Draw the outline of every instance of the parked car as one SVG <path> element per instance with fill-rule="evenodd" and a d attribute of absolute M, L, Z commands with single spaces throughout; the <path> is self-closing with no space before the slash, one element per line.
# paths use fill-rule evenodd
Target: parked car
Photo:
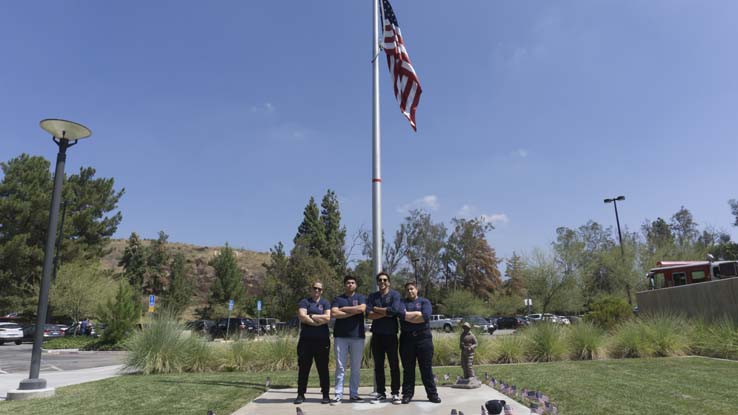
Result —
<path fill-rule="evenodd" d="M 57 325 L 53 324 L 45 324 L 43 328 L 43 340 L 46 340 L 54 338 L 58 338 L 64 336 L 64 332 Z M 35 324 L 23 328 L 23 340 L 33 341 L 34 339 L 36 328 Z"/>
<path fill-rule="evenodd" d="M 278 320 L 274 318 L 259 318 L 259 328 L 266 334 L 275 334 Z"/>
<path fill-rule="evenodd" d="M 2 345 L 6 342 L 13 342 L 17 345 L 21 345 L 23 338 L 23 330 L 21 326 L 15 323 L 3 322 L 0 325 L 0 345 Z"/>
<path fill-rule="evenodd" d="M 453 331 L 454 327 L 458 325 L 459 321 L 458 319 L 447 318 L 446 316 L 438 314 L 430 316 L 429 324 L 431 329 L 439 329 L 445 332 L 449 332 Z"/>
<path fill-rule="evenodd" d="M 257 325 L 255 321 L 249 318 L 238 317 L 234 318 L 225 318 L 219 319 L 215 325 L 211 329 L 210 333 L 213 338 L 240 338 L 252 334 L 256 334 L 257 330 Z"/>
<path fill-rule="evenodd" d="M 205 320 L 195 320 L 189 321 L 185 323 L 185 328 L 192 331 L 194 333 L 198 333 L 204 335 L 209 335 L 212 329 L 215 325 L 215 321 L 211 320 Z"/>
<path fill-rule="evenodd" d="M 463 319 L 463 321 L 471 324 L 472 328 L 492 335 L 497 328 L 495 324 L 480 316 L 470 316 Z"/>
<path fill-rule="evenodd" d="M 98 333 L 96 329 L 94 324 L 90 323 L 89 322 L 88 327 L 87 333 L 83 333 L 81 326 L 81 322 L 75 322 L 68 326 L 66 330 L 62 330 L 64 336 L 75 336 L 88 335 L 94 337 L 98 337 Z M 59 327 L 60 331 L 63 328 Z"/>
<path fill-rule="evenodd" d="M 518 317 L 507 316 L 497 318 L 495 322 L 498 329 L 516 329 L 520 327 L 524 324 Z"/>

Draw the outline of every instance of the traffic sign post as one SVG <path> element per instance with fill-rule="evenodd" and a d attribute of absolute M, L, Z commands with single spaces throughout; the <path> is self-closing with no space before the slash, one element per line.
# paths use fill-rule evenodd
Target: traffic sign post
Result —
<path fill-rule="evenodd" d="M 149 305 L 148 312 L 150 313 L 154 313 L 155 311 L 156 296 L 152 294 L 152 295 L 149 296 Z"/>
<path fill-rule="evenodd" d="M 231 299 L 228 304 L 228 309 L 227 328 L 226 335 L 225 339 L 227 340 L 229 337 L 229 328 L 231 315 L 231 311 L 233 310 L 234 305 L 234 301 L 235 300 Z"/>
<path fill-rule="evenodd" d="M 525 299 L 524 300 L 524 306 L 525 304 L 528 308 L 528 315 L 530 315 L 531 314 L 532 300 L 533 299 L 527 298 Z"/>
<path fill-rule="evenodd" d="M 260 332 L 260 315 L 262 308 L 262 302 L 261 300 L 257 300 L 257 334 L 261 333 Z"/>

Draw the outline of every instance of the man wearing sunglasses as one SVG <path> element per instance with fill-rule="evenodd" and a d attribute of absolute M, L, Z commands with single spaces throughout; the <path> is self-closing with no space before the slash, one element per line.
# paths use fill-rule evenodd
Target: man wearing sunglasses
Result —
<path fill-rule="evenodd" d="M 335 379 L 335 396 L 330 405 L 336 405 L 341 403 L 343 396 L 344 379 L 349 355 L 351 370 L 349 389 L 351 403 L 364 401 L 359 395 L 360 371 L 363 354 L 365 337 L 364 314 L 366 310 L 366 300 L 364 295 L 356 293 L 357 282 L 355 277 L 348 275 L 343 278 L 344 288 L 344 293 L 333 300 L 330 314 L 336 319 L 333 331 L 334 341 L 334 349 L 336 362 Z"/>
<path fill-rule="evenodd" d="M 384 272 L 380 272 L 376 277 L 377 285 L 379 290 L 369 295 L 367 299 L 367 308 L 368 318 L 372 320 L 372 330 L 371 349 L 375 364 L 374 370 L 377 396 L 371 402 L 376 403 L 386 400 L 384 361 L 386 356 L 390 366 L 392 403 L 397 404 L 402 403 L 399 396 L 400 386 L 400 376 L 397 334 L 398 330 L 397 311 L 400 310 L 401 298 L 397 291 L 390 289 L 390 276 Z"/>
<path fill-rule="evenodd" d="M 326 404 L 330 403 L 329 390 L 329 379 L 328 364 L 330 348 L 330 332 L 327 324 L 330 320 L 330 303 L 321 297 L 323 290 L 323 284 L 317 281 L 312 284 L 311 296 L 300 301 L 298 305 L 298 318 L 301 323 L 301 329 L 297 347 L 298 361 L 298 394 L 293 404 L 300 404 L 304 402 L 306 393 L 309 373 L 314 359 L 319 376 L 321 390 L 323 397 L 321 403 Z"/>

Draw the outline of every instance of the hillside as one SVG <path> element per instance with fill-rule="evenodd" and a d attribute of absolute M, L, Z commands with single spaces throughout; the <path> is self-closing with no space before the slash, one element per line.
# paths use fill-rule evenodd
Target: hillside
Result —
<path fill-rule="evenodd" d="M 214 279 L 214 270 L 208 263 L 223 247 L 216 247 L 199 246 L 173 242 L 167 244 L 171 254 L 182 253 L 194 274 L 196 280 L 198 303 L 205 304 L 208 290 Z M 270 262 L 270 253 L 258 252 L 233 248 L 239 266 L 243 273 L 243 281 L 250 294 L 258 294 L 261 281 L 263 280 L 266 270 L 262 264 Z M 127 241 L 123 239 L 113 239 L 109 245 L 110 252 L 102 260 L 103 266 L 121 273 L 123 269 L 117 265 L 123 254 Z M 143 239 L 143 245 L 148 246 L 152 241 Z"/>

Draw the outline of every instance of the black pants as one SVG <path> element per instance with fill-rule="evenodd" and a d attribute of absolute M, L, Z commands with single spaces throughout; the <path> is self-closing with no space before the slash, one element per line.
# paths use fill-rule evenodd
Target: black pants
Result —
<path fill-rule="evenodd" d="M 330 348 L 330 338 L 299 338 L 297 349 L 298 359 L 298 394 L 304 395 L 307 389 L 308 378 L 314 359 L 319 376 L 321 392 L 326 397 L 329 393 L 329 374 L 328 367 Z"/>
<path fill-rule="evenodd" d="M 400 339 L 400 355 L 402 360 L 403 372 L 402 392 L 404 396 L 414 396 L 416 360 L 420 369 L 421 377 L 424 386 L 428 397 L 437 396 L 437 389 L 433 378 L 432 363 L 434 348 L 431 335 L 430 333 L 420 334 L 417 336 L 413 336 L 409 333 L 402 333 Z"/>
<path fill-rule="evenodd" d="M 371 348 L 374 361 L 374 370 L 376 385 L 376 391 L 381 394 L 385 394 L 386 390 L 385 385 L 385 373 L 384 369 L 385 353 L 389 362 L 391 379 L 391 394 L 399 394 L 400 386 L 400 372 L 398 354 L 398 340 L 395 334 L 388 335 L 378 334 L 373 334 L 371 341 Z"/>

